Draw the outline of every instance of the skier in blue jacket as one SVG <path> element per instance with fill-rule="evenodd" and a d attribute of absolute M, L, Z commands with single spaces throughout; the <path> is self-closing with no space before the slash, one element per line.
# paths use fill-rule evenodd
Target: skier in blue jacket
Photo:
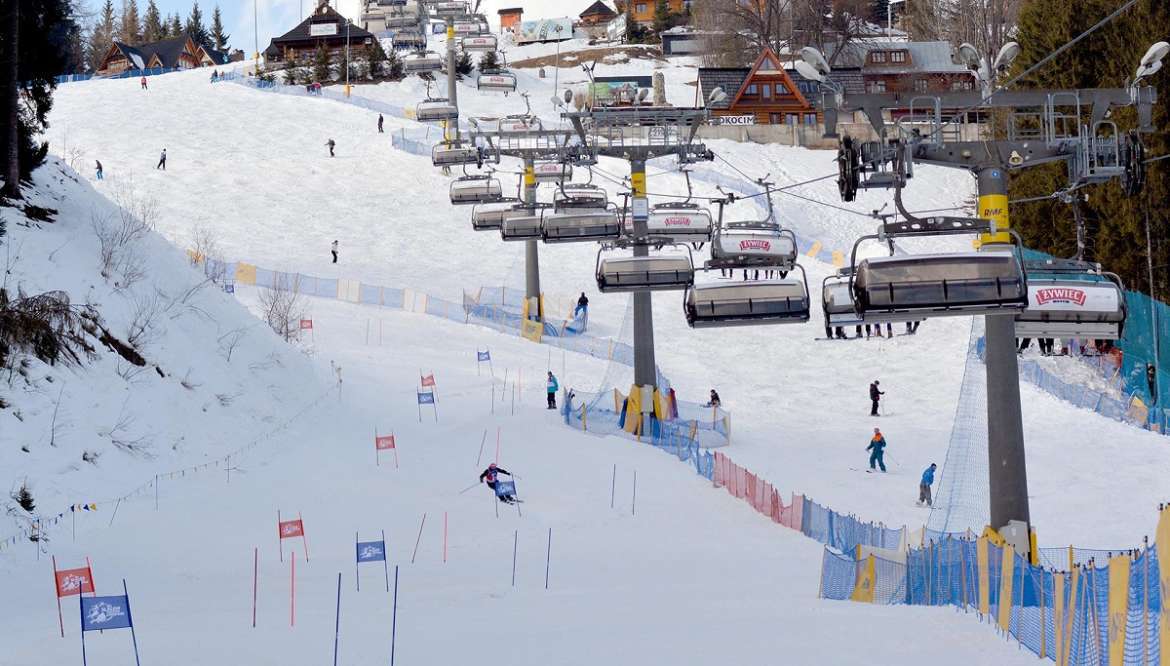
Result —
<path fill-rule="evenodd" d="M 932 463 L 923 473 L 920 485 L 920 496 L 918 501 L 918 505 L 932 506 L 931 487 L 934 481 L 934 476 L 937 465 Z"/>
<path fill-rule="evenodd" d="M 556 393 L 559 388 L 559 384 L 553 373 L 549 370 L 547 381 L 547 409 L 556 409 Z"/>
<path fill-rule="evenodd" d="M 872 451 L 869 462 L 870 471 L 875 470 L 875 465 L 879 466 L 883 473 L 887 471 L 883 461 L 884 449 L 887 445 L 879 428 L 874 427 L 874 436 L 865 450 Z"/>

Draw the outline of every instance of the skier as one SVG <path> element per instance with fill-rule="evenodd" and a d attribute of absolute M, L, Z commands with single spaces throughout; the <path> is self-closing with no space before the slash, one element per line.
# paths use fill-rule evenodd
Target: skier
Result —
<path fill-rule="evenodd" d="M 879 416 L 878 411 L 880 396 L 884 395 L 884 392 L 879 389 L 880 381 L 876 380 L 869 386 L 869 395 L 872 403 L 871 410 L 871 416 Z"/>
<path fill-rule="evenodd" d="M 587 314 L 587 310 L 589 301 L 584 292 L 582 292 L 577 302 L 576 307 L 574 311 L 574 318 L 583 312 Z"/>
<path fill-rule="evenodd" d="M 379 112 L 377 123 L 377 127 L 378 133 L 384 133 L 383 126 L 384 119 L 382 114 Z"/>
<path fill-rule="evenodd" d="M 868 451 L 872 451 L 869 462 L 870 471 L 875 470 L 875 465 L 879 466 L 883 474 L 887 471 L 883 461 L 884 449 L 887 444 L 879 428 L 874 427 L 874 435 L 866 449 Z"/>
<path fill-rule="evenodd" d="M 329 148 L 330 158 L 335 156 L 334 150 L 336 143 L 331 137 L 325 144 Z"/>
<path fill-rule="evenodd" d="M 482 484 L 486 481 L 487 485 L 495 494 L 498 480 L 498 475 L 501 474 L 512 476 L 509 472 L 499 467 L 495 463 L 491 463 L 479 476 L 479 480 Z M 509 504 L 516 502 L 516 498 L 513 494 L 501 495 L 497 494 L 497 498 L 502 502 Z"/>
<path fill-rule="evenodd" d="M 164 148 L 161 153 L 159 161 L 156 166 L 156 170 L 159 169 L 166 170 L 166 166 L 167 154 L 166 148 Z"/>
<path fill-rule="evenodd" d="M 716 407 L 716 408 L 721 406 L 721 400 L 719 395 L 715 389 L 710 389 L 710 396 L 709 401 L 704 407 Z"/>
<path fill-rule="evenodd" d="M 142 76 L 140 80 L 140 89 L 144 90 L 148 90 L 148 86 L 146 77 Z"/>
<path fill-rule="evenodd" d="M 1148 362 L 1146 372 L 1147 382 L 1149 390 L 1149 394 L 1152 400 L 1150 405 L 1155 405 L 1158 399 L 1156 366 Z"/>
<path fill-rule="evenodd" d="M 549 370 L 548 374 L 547 385 L 547 409 L 556 409 L 556 393 L 559 388 L 559 384 L 553 373 Z"/>
<path fill-rule="evenodd" d="M 921 506 L 925 503 L 926 506 L 932 506 L 931 487 L 934 480 L 934 474 L 937 467 L 936 463 L 932 463 L 923 473 L 920 484 L 920 496 L 917 504 Z"/>
<path fill-rule="evenodd" d="M 338 240 L 334 240 L 331 245 L 332 263 L 337 264 L 338 262 L 339 243 Z"/>
<path fill-rule="evenodd" d="M 909 320 L 906 324 L 906 330 L 907 334 L 912 335 L 916 334 L 921 321 L 915 321 L 911 322 Z"/>
<path fill-rule="evenodd" d="M 99 160 L 95 160 L 96 164 L 96 180 L 104 180 L 104 172 L 102 164 Z"/>

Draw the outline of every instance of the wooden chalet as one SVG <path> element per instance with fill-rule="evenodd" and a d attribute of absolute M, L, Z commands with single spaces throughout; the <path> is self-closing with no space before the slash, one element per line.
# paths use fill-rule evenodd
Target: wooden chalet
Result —
<path fill-rule="evenodd" d="M 640 24 L 648 26 L 653 24 L 655 9 L 655 0 L 615 0 L 615 4 L 619 13 L 630 13 L 630 18 Z M 692 0 L 668 0 L 667 4 L 670 12 L 681 13 L 690 6 Z M 734 0 L 722 0 L 729 2 Z"/>
<path fill-rule="evenodd" d="M 618 16 L 618 13 L 601 0 L 595 2 L 578 15 L 581 26 L 585 27 L 598 26 L 603 27 Z"/>
<path fill-rule="evenodd" d="M 518 28 L 522 22 L 523 8 L 518 7 L 501 9 L 497 12 L 500 21 L 501 31 L 510 30 L 514 30 Z"/>
<path fill-rule="evenodd" d="M 101 61 L 96 72 L 102 76 L 118 74 L 125 72 L 159 68 L 164 69 L 189 69 L 207 65 L 220 65 L 226 62 L 226 56 L 198 45 L 188 34 L 160 41 L 132 46 L 119 42 L 114 42 Z"/>
<path fill-rule="evenodd" d="M 374 41 L 374 35 L 357 24 L 347 25 L 347 19 L 334 9 L 326 2 L 322 2 L 311 15 L 291 30 L 279 37 L 272 39 L 264 54 L 266 64 L 281 62 L 287 59 L 298 62 L 311 61 L 321 43 L 333 52 L 335 61 L 343 56 L 347 42 L 351 49 L 360 49 Z"/>
<path fill-rule="evenodd" d="M 800 124 L 815 125 L 818 119 L 816 109 L 799 86 L 794 82 L 776 54 L 765 48 L 751 68 L 700 68 L 698 92 L 703 98 L 698 102 L 711 110 L 712 116 L 722 118 L 724 123 L 752 125 L 759 124 Z M 705 103 L 715 88 L 721 88 L 728 97 L 724 101 L 713 103 Z"/>

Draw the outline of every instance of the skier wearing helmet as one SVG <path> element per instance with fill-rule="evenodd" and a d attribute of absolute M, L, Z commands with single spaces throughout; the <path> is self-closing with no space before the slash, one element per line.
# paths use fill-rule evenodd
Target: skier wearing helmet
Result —
<path fill-rule="evenodd" d="M 516 501 L 515 495 L 511 494 L 501 495 L 496 491 L 498 479 L 498 475 L 501 474 L 512 476 L 508 471 L 502 468 L 498 467 L 495 463 L 491 463 L 479 476 L 479 481 L 482 483 L 486 481 L 487 486 L 494 491 L 500 501 L 506 503 L 512 503 Z"/>

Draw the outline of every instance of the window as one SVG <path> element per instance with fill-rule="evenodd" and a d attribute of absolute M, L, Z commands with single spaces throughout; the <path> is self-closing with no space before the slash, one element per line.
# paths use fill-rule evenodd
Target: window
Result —
<path fill-rule="evenodd" d="M 801 81 L 797 83 L 797 85 L 800 91 L 806 95 L 813 95 L 817 93 L 820 87 L 816 83 L 808 81 Z"/>
<path fill-rule="evenodd" d="M 790 126 L 796 126 L 798 119 L 798 114 L 786 114 L 786 124 Z"/>
<path fill-rule="evenodd" d="M 758 94 L 758 86 L 755 84 L 751 84 L 747 87 L 746 94 L 754 96 Z"/>
<path fill-rule="evenodd" d="M 907 62 L 907 51 L 891 51 L 890 54 L 890 61 L 894 63 L 903 63 Z"/>
<path fill-rule="evenodd" d="M 647 13 L 647 5 L 644 3 L 637 3 L 635 6 L 635 13 L 639 15 Z"/>
<path fill-rule="evenodd" d="M 766 84 L 762 86 L 762 99 L 770 100 L 772 96 L 772 87 Z"/>
<path fill-rule="evenodd" d="M 929 81 L 924 78 L 914 79 L 913 85 L 915 92 L 927 92 L 929 88 Z"/>
<path fill-rule="evenodd" d="M 804 119 L 805 125 L 811 126 L 815 126 L 817 123 L 817 115 L 814 113 L 804 113 Z"/>
<path fill-rule="evenodd" d="M 882 93 L 886 92 L 886 85 L 884 80 L 872 80 L 866 82 L 866 88 L 868 93 Z"/>
<path fill-rule="evenodd" d="M 951 91 L 960 91 L 969 90 L 973 89 L 973 85 L 970 81 L 966 80 L 953 80 L 951 83 Z"/>
<path fill-rule="evenodd" d="M 886 52 L 882 51 L 875 51 L 870 54 L 870 59 L 872 63 L 886 63 Z"/>
<path fill-rule="evenodd" d="M 790 94 L 788 88 L 783 83 L 775 83 L 775 95 L 779 96 Z"/>

